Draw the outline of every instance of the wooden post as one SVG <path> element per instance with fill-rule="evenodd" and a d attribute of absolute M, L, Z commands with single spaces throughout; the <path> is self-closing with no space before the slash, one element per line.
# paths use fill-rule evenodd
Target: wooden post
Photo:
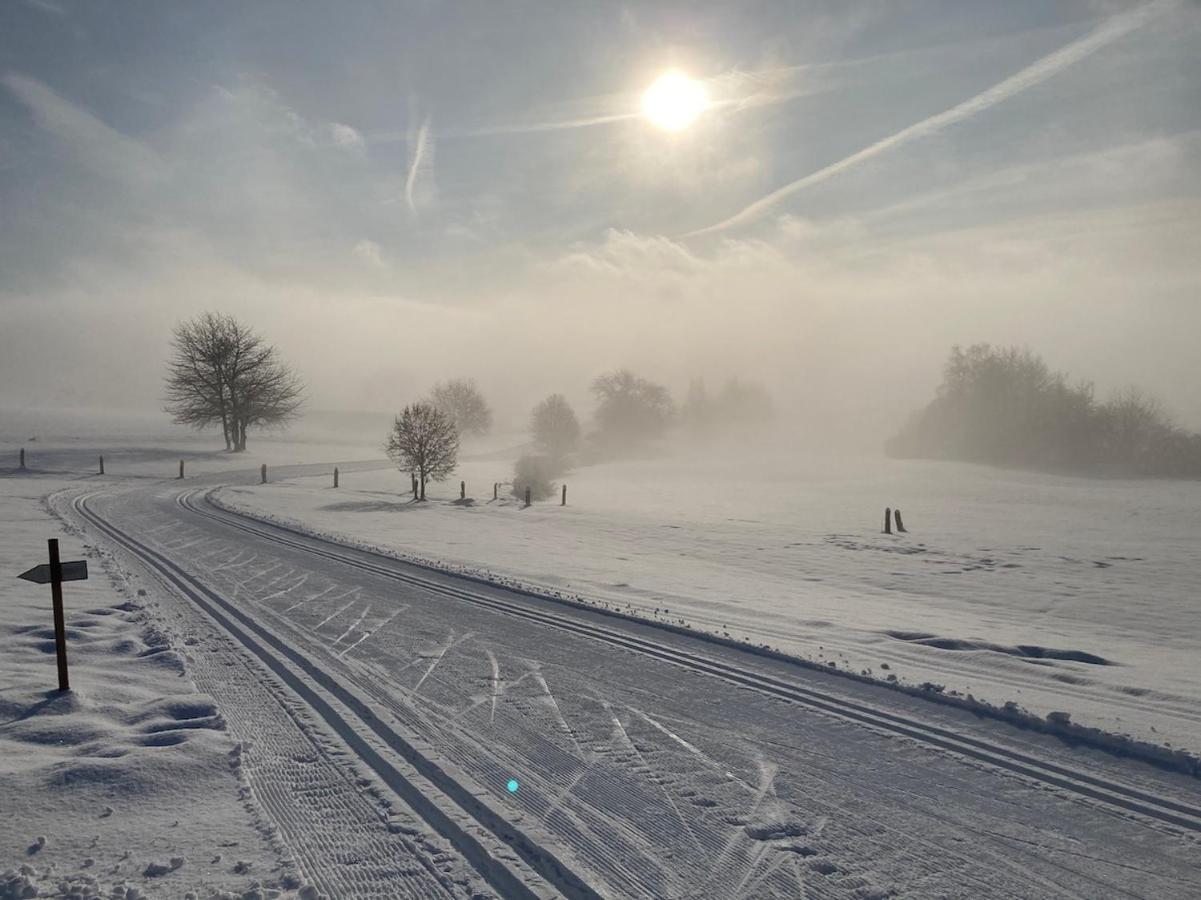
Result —
<path fill-rule="evenodd" d="M 567 492 L 567 485 L 563 483 L 562 487 L 561 506 L 566 506 Z"/>
<path fill-rule="evenodd" d="M 103 455 L 99 455 L 99 475 L 105 475 L 104 459 Z"/>
<path fill-rule="evenodd" d="M 494 483 L 494 498 L 493 496 L 494 501 L 498 500 L 498 483 Z"/>
<path fill-rule="evenodd" d="M 460 486 L 460 499 L 463 500 L 465 499 L 465 481 L 461 481 Z"/>
<path fill-rule="evenodd" d="M 184 477 L 185 464 L 183 458 L 179 462 L 179 472 L 178 479 L 183 479 Z"/>
<path fill-rule="evenodd" d="M 48 539 L 52 594 L 53 613 L 55 629 L 55 641 L 58 673 L 59 691 L 66 691 L 70 690 L 66 650 L 66 642 L 62 592 L 62 572 L 57 539 Z"/>
<path fill-rule="evenodd" d="M 884 518 L 884 528 L 883 533 L 888 534 L 892 534 L 891 523 L 891 508 L 886 508 Z"/>
<path fill-rule="evenodd" d="M 267 483 L 267 466 L 265 463 L 261 465 L 261 483 L 263 484 Z"/>
<path fill-rule="evenodd" d="M 900 533 L 907 533 L 907 529 L 904 527 L 900 508 L 894 510 L 894 516 L 896 524 L 896 530 Z"/>
<path fill-rule="evenodd" d="M 19 453 L 19 468 L 23 470 L 26 466 L 25 465 L 25 448 L 21 447 Z"/>
<path fill-rule="evenodd" d="M 333 471 L 333 487 L 338 489 L 339 483 L 339 470 L 336 466 Z"/>
<path fill-rule="evenodd" d="M 531 489 L 528 484 L 525 488 L 524 494 L 525 506 L 528 507 L 531 505 Z"/>

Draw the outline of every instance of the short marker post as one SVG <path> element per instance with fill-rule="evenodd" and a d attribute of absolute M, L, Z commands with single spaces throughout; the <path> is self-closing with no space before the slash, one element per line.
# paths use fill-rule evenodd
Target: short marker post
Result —
<path fill-rule="evenodd" d="M 465 500 L 465 481 L 460 481 L 460 500 Z"/>
<path fill-rule="evenodd" d="M 561 502 L 561 506 L 566 506 L 567 494 L 567 485 L 564 483 L 562 486 Z"/>
<path fill-rule="evenodd" d="M 182 479 L 185 477 L 184 474 L 185 464 L 183 458 L 179 462 L 179 470 L 178 479 Z"/>
<path fill-rule="evenodd" d="M 336 466 L 333 471 L 333 486 L 335 489 L 339 487 L 339 470 Z"/>
<path fill-rule="evenodd" d="M 19 468 L 23 470 L 26 468 L 25 459 L 25 448 L 21 447 L 19 453 Z"/>
<path fill-rule="evenodd" d="M 524 495 L 525 507 L 529 507 L 531 504 L 531 489 L 528 484 L 525 488 Z"/>
<path fill-rule="evenodd" d="M 99 455 L 99 474 L 104 476 L 105 472 L 104 459 L 103 455 Z"/>
<path fill-rule="evenodd" d="M 261 483 L 263 484 L 267 483 L 267 466 L 265 463 L 261 465 Z"/>

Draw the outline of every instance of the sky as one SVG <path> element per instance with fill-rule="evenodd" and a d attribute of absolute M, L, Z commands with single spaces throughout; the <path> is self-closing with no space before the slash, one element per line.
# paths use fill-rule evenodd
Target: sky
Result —
<path fill-rule="evenodd" d="M 789 416 L 876 441 L 931 395 L 951 344 L 1023 344 L 1104 392 L 1132 383 L 1158 394 L 1183 425 L 1201 430 L 1201 4 L 1193 0 L 1079 0 L 671 3 L 479 2 L 178 2 L 11 0 L 0 6 L 0 407 L 159 408 L 164 357 L 172 325 L 207 309 L 234 312 L 273 341 L 307 381 L 312 409 L 395 410 L 446 377 L 474 377 L 513 423 L 546 393 L 564 392 L 586 412 L 591 377 L 624 365 L 683 392 L 690 378 L 762 380 Z M 667 133 L 641 115 L 642 92 L 669 69 L 701 83 L 712 103 L 689 128 Z"/>

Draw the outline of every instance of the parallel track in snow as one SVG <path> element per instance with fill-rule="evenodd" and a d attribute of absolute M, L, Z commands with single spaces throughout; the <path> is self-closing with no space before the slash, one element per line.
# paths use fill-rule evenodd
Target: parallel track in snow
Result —
<path fill-rule="evenodd" d="M 385 723 L 336 676 L 294 648 L 235 605 L 205 586 L 171 560 L 100 516 L 88 506 L 89 494 L 73 500 L 73 507 L 80 518 L 142 562 L 213 619 L 287 685 L 312 712 L 334 730 L 361 762 L 373 771 L 437 832 L 446 838 L 501 896 L 535 900 L 540 895 L 425 793 L 430 785 L 516 854 L 560 896 L 581 900 L 599 900 L 603 897 L 545 847 L 537 843 Z M 364 737 L 369 733 L 401 756 L 428 785 L 416 784 Z M 335 698 L 341 709 L 329 702 L 328 697 Z"/>
<path fill-rule="evenodd" d="M 499 586 L 487 594 L 453 584 L 456 578 L 451 572 L 434 578 L 421 574 L 421 566 L 345 545 L 214 506 L 206 497 L 204 509 L 196 503 L 197 490 L 181 493 L 176 499 L 181 508 L 236 530 L 362 571 L 524 620 L 551 627 L 649 657 L 887 733 L 895 734 L 1003 770 L 1125 813 L 1132 813 L 1179 830 L 1201 835 L 1201 806 L 1175 801 L 1114 780 L 1075 769 L 932 724 L 778 678 L 722 660 L 717 660 L 631 634 L 625 630 L 587 622 L 580 616 L 562 615 L 537 607 L 514 592 L 512 600 L 504 598 L 505 589 Z"/>

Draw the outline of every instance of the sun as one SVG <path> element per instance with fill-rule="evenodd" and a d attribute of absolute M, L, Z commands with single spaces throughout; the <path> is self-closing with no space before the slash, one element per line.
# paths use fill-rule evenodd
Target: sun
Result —
<path fill-rule="evenodd" d="M 655 126 L 669 132 L 681 131 L 691 125 L 709 107 L 708 93 L 702 83 L 678 71 L 668 71 L 655 80 L 643 94 L 642 109 L 644 116 Z"/>

